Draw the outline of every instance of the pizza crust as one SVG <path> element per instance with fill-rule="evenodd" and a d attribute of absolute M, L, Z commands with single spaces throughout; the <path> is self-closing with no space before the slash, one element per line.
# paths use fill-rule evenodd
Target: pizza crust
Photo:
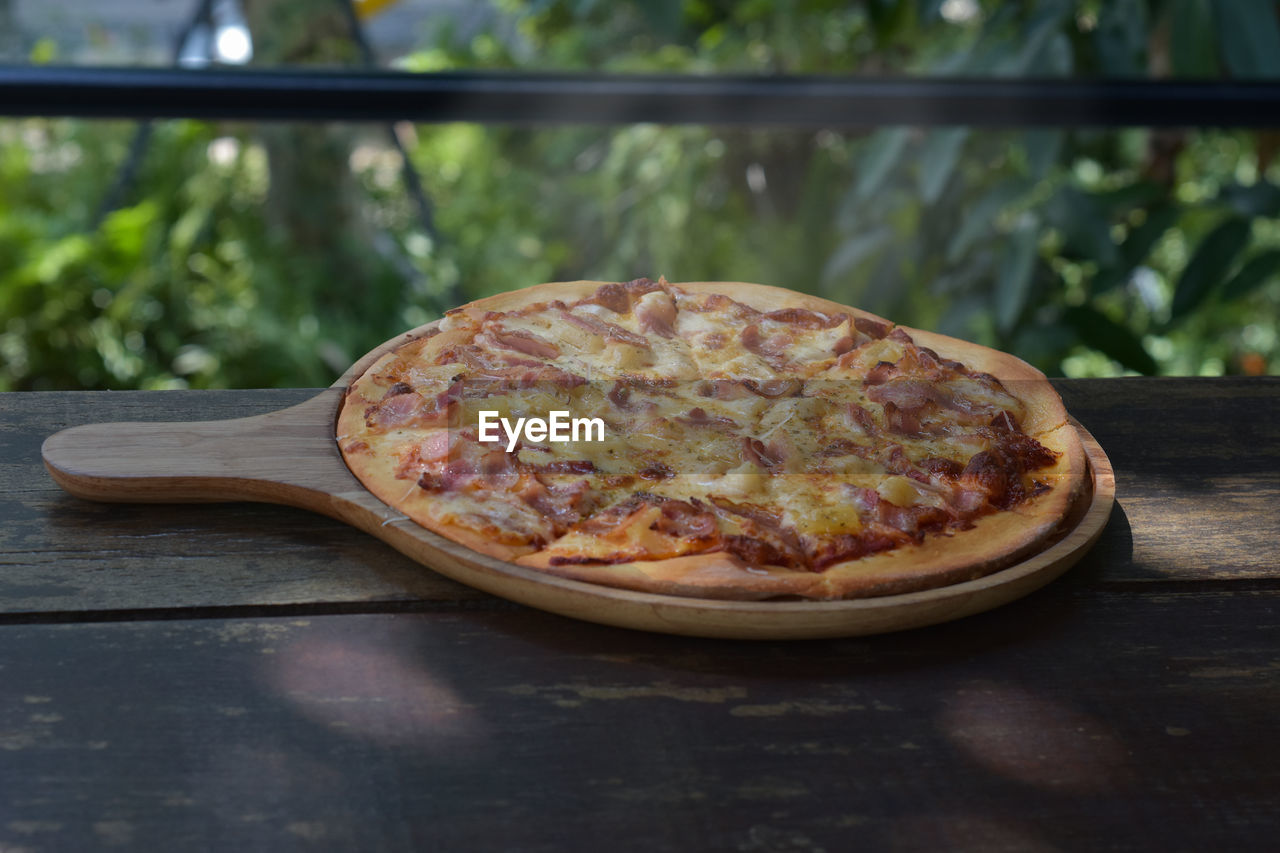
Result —
<path fill-rule="evenodd" d="M 506 544 L 431 515 L 429 495 L 409 492 L 385 460 L 356 452 L 343 454 L 351 470 L 373 494 L 419 524 L 476 552 L 564 578 L 643 592 L 717 599 L 757 600 L 775 598 L 838 599 L 887 595 L 938 587 L 980 577 L 1006 567 L 1041 549 L 1061 533 L 1063 523 L 1086 488 L 1087 464 L 1077 431 L 1071 426 L 1061 400 L 1042 373 L 1016 357 L 958 339 L 922 330 L 900 327 L 919 345 L 994 377 L 1027 407 L 1022 430 L 1059 455 L 1055 465 L 1037 470 L 1035 476 L 1052 487 L 1050 491 L 1007 511 L 979 518 L 972 529 L 927 538 L 921 543 L 831 566 L 820 572 L 749 566 L 727 553 L 719 552 L 619 564 L 552 564 L 551 556 L 530 546 Z M 741 282 L 685 282 L 670 285 L 690 293 L 719 293 L 763 312 L 797 307 L 828 314 L 844 313 L 894 327 L 890 321 L 869 312 L 780 288 Z M 380 399 L 382 390 L 370 377 L 403 345 L 436 329 L 440 320 L 415 329 L 369 353 L 346 374 L 351 384 L 335 425 L 339 440 L 362 433 L 365 408 Z M 604 282 L 582 280 L 545 284 L 487 297 L 455 310 L 479 321 L 489 312 L 510 312 L 538 302 L 572 302 L 592 295 Z"/>
<path fill-rule="evenodd" d="M 722 551 L 677 557 L 662 560 L 616 564 L 581 564 L 553 565 L 547 553 L 539 552 L 515 559 L 516 563 L 564 578 L 636 591 L 690 597 L 737 600 L 760 600 L 789 596 L 812 598 L 820 585 L 822 575 L 812 572 L 800 572 L 774 567 L 750 567 Z"/>

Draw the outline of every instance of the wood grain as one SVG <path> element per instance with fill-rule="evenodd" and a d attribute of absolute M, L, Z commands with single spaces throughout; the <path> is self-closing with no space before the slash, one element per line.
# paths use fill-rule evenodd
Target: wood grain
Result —
<path fill-rule="evenodd" d="M 1051 586 L 1014 606 L 920 631 L 853 640 L 753 644 L 680 638 L 604 628 L 528 611 L 0 627 L 0 849 L 277 850 L 595 850 L 607 838 L 609 850 L 1264 850 L 1280 831 L 1280 746 L 1270 733 L 1280 699 L 1274 632 L 1280 593 L 1062 596 Z"/>

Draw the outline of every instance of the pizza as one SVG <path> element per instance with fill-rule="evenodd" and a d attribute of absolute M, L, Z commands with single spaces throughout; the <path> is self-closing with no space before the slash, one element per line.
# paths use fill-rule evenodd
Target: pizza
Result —
<path fill-rule="evenodd" d="M 638 591 L 721 599 L 844 599 L 902 593 L 974 579 L 1010 565 L 1055 540 L 1085 486 L 1085 454 L 1058 395 L 1040 372 L 1010 355 L 949 337 L 896 325 L 873 314 L 788 290 L 751 283 L 638 281 L 551 283 L 495 296 L 455 309 L 388 348 L 348 387 L 337 418 L 336 440 L 348 468 L 375 496 L 416 523 L 481 554 L 566 578 Z"/>

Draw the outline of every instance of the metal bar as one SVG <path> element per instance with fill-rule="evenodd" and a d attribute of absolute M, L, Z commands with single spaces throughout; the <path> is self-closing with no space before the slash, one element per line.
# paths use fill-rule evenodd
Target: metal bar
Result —
<path fill-rule="evenodd" d="M 639 123 L 814 127 L 940 126 L 1013 127 L 1044 126 L 1072 127 L 1175 126 L 1280 127 L 1280 81 L 1129 81 L 635 75 L 475 72 L 415 74 L 393 72 L 0 66 L 0 115 L 149 119 L 183 118 L 310 121 L 455 121 L 519 124 L 614 124 Z"/>

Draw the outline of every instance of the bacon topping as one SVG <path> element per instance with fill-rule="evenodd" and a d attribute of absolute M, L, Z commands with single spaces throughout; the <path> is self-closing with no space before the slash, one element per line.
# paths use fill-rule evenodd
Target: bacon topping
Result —
<path fill-rule="evenodd" d="M 1014 433 L 1022 432 L 1017 423 L 1009 412 L 1001 410 L 992 420 L 990 426 L 998 431 Z"/>
<path fill-rule="evenodd" d="M 475 372 L 460 381 L 463 389 L 460 395 L 470 398 L 482 398 L 502 391 L 531 389 L 545 384 L 555 388 L 571 388 L 586 384 L 587 380 L 583 377 L 544 363 L 534 363 L 535 367 L 521 367 L 501 368 Z"/>
<path fill-rule="evenodd" d="M 991 505 L 999 509 L 1008 509 L 1023 499 L 1025 495 L 1016 461 L 997 449 L 982 451 L 974 455 L 965 466 L 960 478 L 962 484 L 982 491 Z"/>
<path fill-rule="evenodd" d="M 889 331 L 890 325 L 867 318 L 857 316 L 854 320 L 854 328 L 859 332 L 873 339 L 880 339 L 886 336 Z"/>
<path fill-rule="evenodd" d="M 595 293 L 575 303 L 574 305 L 595 304 L 620 314 L 629 313 L 640 297 L 647 293 L 661 290 L 661 286 L 647 278 L 639 278 L 626 283 L 607 283 L 598 288 Z"/>
<path fill-rule="evenodd" d="M 878 432 L 876 424 L 871 414 L 856 403 L 848 403 L 848 409 L 851 420 L 859 427 L 864 434 L 869 435 L 873 435 Z"/>
<path fill-rule="evenodd" d="M 725 551 L 747 563 L 756 566 L 765 566 L 772 565 L 793 568 L 809 568 L 803 556 L 786 551 L 763 539 L 745 535 L 728 535 L 723 537 Z"/>
<path fill-rule="evenodd" d="M 674 418 L 676 422 L 689 426 L 703 427 L 723 429 L 732 429 L 737 427 L 736 421 L 724 416 L 710 416 L 701 406 L 690 409 L 687 416 L 681 416 Z"/>
<path fill-rule="evenodd" d="M 628 313 L 631 309 L 631 299 L 624 286 L 617 283 L 609 283 L 603 285 L 591 296 L 581 300 L 577 304 L 597 304 L 619 314 Z"/>
<path fill-rule="evenodd" d="M 909 436 L 919 435 L 921 431 L 921 425 L 917 414 L 918 408 L 903 408 L 888 400 L 883 405 L 886 423 L 890 431 Z"/>
<path fill-rule="evenodd" d="M 554 534 L 560 536 L 583 518 L 583 506 L 590 493 L 590 485 L 585 479 L 566 484 L 547 484 L 534 477 L 525 477 L 522 481 L 522 487 L 517 493 L 520 499 L 551 521 Z"/>
<path fill-rule="evenodd" d="M 426 423 L 428 413 L 425 400 L 410 389 L 409 392 L 386 396 L 380 403 L 368 407 L 365 411 L 365 423 L 371 430 L 389 430 L 402 428 L 411 425 L 422 425 Z"/>
<path fill-rule="evenodd" d="M 880 361 L 870 370 L 869 370 L 864 378 L 864 386 L 874 386 L 882 384 L 889 380 L 897 371 L 896 365 L 890 362 Z"/>
<path fill-rule="evenodd" d="M 664 293 L 659 297 L 640 300 L 636 306 L 635 314 L 643 331 L 661 336 L 665 338 L 675 338 L 674 326 L 676 321 L 677 311 L 676 306 L 669 296 Z"/>
<path fill-rule="evenodd" d="M 843 437 L 839 437 L 834 439 L 825 447 L 819 451 L 818 455 L 822 457 L 835 457 L 849 455 L 861 455 L 862 447 L 851 440 Z"/>
<path fill-rule="evenodd" d="M 801 542 L 794 529 L 783 525 L 777 513 L 770 509 L 751 504 L 737 504 L 721 497 L 711 497 L 712 510 L 744 532 L 724 537 L 725 550 L 747 562 L 759 565 L 777 565 L 795 568 L 809 568 Z"/>
<path fill-rule="evenodd" d="M 725 379 L 713 379 L 704 381 L 698 384 L 697 391 L 699 396 L 724 400 L 735 400 L 749 396 L 748 385 L 741 381 Z"/>
<path fill-rule="evenodd" d="M 748 389 L 759 396 L 770 399 L 798 396 L 803 388 L 803 383 L 800 379 L 788 378 L 777 378 L 766 380 L 745 380 L 742 384 Z"/>
<path fill-rule="evenodd" d="M 758 324 L 753 323 L 746 326 L 741 333 L 741 339 L 743 347 L 759 356 L 772 366 L 780 369 L 786 362 L 784 352 L 791 340 L 784 334 L 775 334 L 765 338 Z"/>
<path fill-rule="evenodd" d="M 801 308 L 787 308 L 765 313 L 762 318 L 782 324 L 798 326 L 805 329 L 814 330 L 831 329 L 845 321 L 846 315 L 828 315 Z"/>
<path fill-rule="evenodd" d="M 931 474 L 947 480 L 954 480 L 959 478 L 964 469 L 958 463 L 948 459 L 936 457 L 930 457 L 920 462 L 920 467 Z"/>
<path fill-rule="evenodd" d="M 651 527 L 663 534 L 688 540 L 705 540 L 715 536 L 718 529 L 714 516 L 700 505 L 678 500 L 668 499 L 660 504 L 660 516 Z"/>
<path fill-rule="evenodd" d="M 838 534 L 830 536 L 806 538 L 806 557 L 812 570 L 819 571 L 837 563 L 856 559 L 893 548 L 900 544 L 903 539 L 894 537 L 883 531 L 870 530 L 857 534 Z"/>
<path fill-rule="evenodd" d="M 596 469 L 593 463 L 589 460 L 557 460 L 537 466 L 538 471 L 549 474 L 592 474 Z"/>
<path fill-rule="evenodd" d="M 628 330 L 616 324 L 608 322 L 591 314 L 563 311 L 560 315 L 571 323 L 595 335 L 643 349 L 649 349 L 649 343 L 647 339 Z"/>
<path fill-rule="evenodd" d="M 618 409 L 626 410 L 630 408 L 629 401 L 631 390 L 627 385 L 620 381 L 616 381 L 611 389 L 606 395 L 607 399 L 615 405 Z"/>
<path fill-rule="evenodd" d="M 489 330 L 490 336 L 500 345 L 513 350 L 544 359 L 556 359 L 560 354 L 559 348 L 551 342 L 524 330 L 510 330 L 497 328 Z"/>
<path fill-rule="evenodd" d="M 775 446 L 766 446 L 759 439 L 743 436 L 742 441 L 742 450 L 744 458 L 762 468 L 773 468 L 781 464 L 785 459 L 785 455 Z"/>
<path fill-rule="evenodd" d="M 899 507 L 887 501 L 881 500 L 877 507 L 880 523 L 903 532 L 917 541 L 921 540 L 926 533 L 939 531 L 945 528 L 951 518 L 945 511 L 938 507 L 926 505 L 915 505 L 907 507 Z"/>
<path fill-rule="evenodd" d="M 473 344 L 465 344 L 446 348 L 437 355 L 435 364 L 440 365 L 460 363 L 473 370 L 498 370 L 514 367 L 542 367 L 543 363 L 532 359 L 516 357 L 512 352 L 504 351 L 485 350 Z"/>
<path fill-rule="evenodd" d="M 650 462 L 638 472 L 638 476 L 642 479 L 654 481 L 659 481 L 669 479 L 675 476 L 675 472 L 668 466 L 659 462 Z"/>
<path fill-rule="evenodd" d="M 987 423 L 990 417 L 990 409 L 954 394 L 945 387 L 924 380 L 904 378 L 873 385 L 867 388 L 867 396 L 873 401 L 882 404 L 890 430 L 909 435 L 936 431 L 939 425 L 927 430 L 921 426 L 922 418 L 944 409 L 950 413 L 942 427 L 958 424 L 969 425 Z M 868 374 L 868 383 L 874 377 L 883 362 Z"/>

